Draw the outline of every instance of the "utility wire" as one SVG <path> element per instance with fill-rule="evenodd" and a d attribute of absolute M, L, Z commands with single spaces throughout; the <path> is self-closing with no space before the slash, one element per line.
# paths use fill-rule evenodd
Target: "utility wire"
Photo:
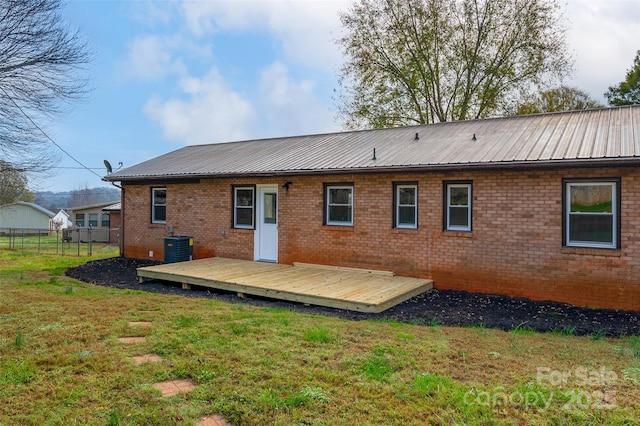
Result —
<path fill-rule="evenodd" d="M 90 168 L 86 166 L 81 162 L 64 149 L 57 143 L 43 130 L 34 122 L 31 118 L 14 100 L 5 90 L 2 86 L 0 89 L 5 95 L 22 113 L 48 140 L 52 143 L 65 154 L 70 158 L 77 163 L 84 169 L 90 172 L 102 180 L 102 176 L 95 172 Z"/>

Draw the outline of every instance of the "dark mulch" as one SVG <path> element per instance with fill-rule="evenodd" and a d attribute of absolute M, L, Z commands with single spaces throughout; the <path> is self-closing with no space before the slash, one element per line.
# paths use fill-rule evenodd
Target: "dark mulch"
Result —
<path fill-rule="evenodd" d="M 140 285 L 137 279 L 136 268 L 157 264 L 158 262 L 117 257 L 94 261 L 66 271 L 67 275 L 82 281 L 111 287 L 194 297 L 211 298 L 237 303 L 284 308 L 301 312 L 325 315 L 357 320 L 367 319 L 390 320 L 420 324 L 454 326 L 480 326 L 505 330 L 530 329 L 543 332 L 554 331 L 578 335 L 618 336 L 640 334 L 640 312 L 582 308 L 567 304 L 547 301 L 543 302 L 520 298 L 445 290 L 431 290 L 378 314 L 362 313 L 275 300 L 255 298 L 240 298 L 234 293 L 196 287 L 192 290 L 184 290 L 177 284 L 150 280 Z"/>

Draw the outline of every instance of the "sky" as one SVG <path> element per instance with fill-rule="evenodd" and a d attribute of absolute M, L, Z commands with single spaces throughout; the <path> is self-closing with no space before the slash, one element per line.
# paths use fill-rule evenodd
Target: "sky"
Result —
<path fill-rule="evenodd" d="M 102 160 L 108 160 L 116 170 L 120 163 L 127 167 L 188 145 L 339 131 L 343 129 L 336 112 L 336 96 L 338 73 L 343 58 L 335 41 L 342 32 L 338 13 L 348 11 L 352 2 L 335 0 L 131 1 L 67 0 L 62 11 L 69 26 L 78 29 L 94 53 L 94 60 L 88 69 L 92 91 L 83 102 L 74 104 L 68 113 L 47 125 L 53 140 L 92 172 L 80 168 L 77 162 L 62 153 L 53 178 L 31 182 L 31 190 L 60 192 L 111 185 L 100 180 L 106 173 Z M 576 70 L 566 84 L 585 91 L 603 103 L 606 88 L 623 80 L 640 45 L 640 0 L 570 0 L 562 3 L 568 28 L 567 39 Z"/>

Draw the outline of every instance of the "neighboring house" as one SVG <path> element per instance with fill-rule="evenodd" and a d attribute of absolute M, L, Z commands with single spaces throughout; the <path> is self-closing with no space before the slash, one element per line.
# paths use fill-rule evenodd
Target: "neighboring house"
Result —
<path fill-rule="evenodd" d="M 394 271 L 400 275 L 431 278 L 436 289 L 452 289 L 567 302 L 585 306 L 640 310 L 640 106 L 466 121 L 417 126 L 204 145 L 189 146 L 111 174 L 105 180 L 122 182 L 123 256 L 163 259 L 163 238 L 170 234 L 194 236 L 194 258 L 216 256 L 284 263 L 303 262 Z"/>
<path fill-rule="evenodd" d="M 25 202 L 17 202 L 10 204 L 0 206 L 0 232 L 4 233 L 8 233 L 10 229 L 19 232 L 25 231 L 29 232 L 38 231 L 50 231 L 52 228 L 52 220 L 54 213 L 43 207 L 33 203 Z"/>
<path fill-rule="evenodd" d="M 64 230 L 72 227 L 73 223 L 70 219 L 70 215 L 64 209 L 60 209 L 54 216 L 52 219 L 52 230 Z"/>
<path fill-rule="evenodd" d="M 77 241 L 86 242 L 90 240 L 94 242 L 102 242 L 116 244 L 119 239 L 120 215 L 120 203 L 112 201 L 110 202 L 70 208 L 68 209 L 70 217 L 73 223 L 72 241 L 77 242 Z"/>

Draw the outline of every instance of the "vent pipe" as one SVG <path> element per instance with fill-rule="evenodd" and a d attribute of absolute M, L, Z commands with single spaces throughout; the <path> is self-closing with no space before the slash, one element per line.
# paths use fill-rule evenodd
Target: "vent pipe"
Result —
<path fill-rule="evenodd" d="M 377 160 L 376 153 L 376 148 L 373 148 L 373 155 L 372 159 L 373 161 Z"/>
<path fill-rule="evenodd" d="M 419 140 L 419 133 L 417 132 L 416 131 L 414 140 Z"/>

